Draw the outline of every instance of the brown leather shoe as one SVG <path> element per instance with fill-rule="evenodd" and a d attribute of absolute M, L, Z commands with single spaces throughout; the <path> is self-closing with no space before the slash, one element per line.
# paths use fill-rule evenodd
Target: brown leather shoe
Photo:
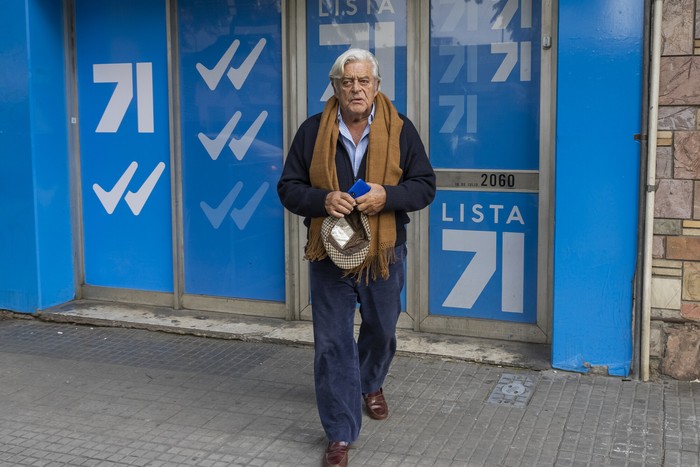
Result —
<path fill-rule="evenodd" d="M 349 444 L 346 442 L 329 442 L 323 457 L 323 467 L 347 467 L 349 458 L 348 454 Z"/>
<path fill-rule="evenodd" d="M 382 420 L 387 418 L 389 413 L 387 404 L 383 394 L 382 387 L 377 391 L 364 395 L 365 404 L 369 417 L 376 420 Z"/>

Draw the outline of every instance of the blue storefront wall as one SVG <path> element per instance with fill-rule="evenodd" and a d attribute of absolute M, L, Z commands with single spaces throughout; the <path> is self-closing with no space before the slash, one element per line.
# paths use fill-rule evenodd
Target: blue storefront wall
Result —
<path fill-rule="evenodd" d="M 557 114 L 552 337 L 552 366 L 572 371 L 587 371 L 590 366 L 606 366 L 611 374 L 622 375 L 629 373 L 632 344 L 631 328 L 633 281 L 636 249 L 639 148 L 632 136 L 640 132 L 643 16 L 642 3 L 623 0 L 559 1 L 558 41 Z M 0 308 L 23 312 L 34 312 L 72 299 L 75 295 L 70 196 L 64 40 L 62 3 L 51 0 L 15 0 L 4 3 L 0 29 L 0 214 L 4 222 L 0 231 Z"/>
<path fill-rule="evenodd" d="M 0 267 L 0 308 L 23 312 L 32 312 L 71 300 L 74 296 L 73 264 L 67 139 L 68 129 L 66 114 L 63 15 L 62 4 L 53 0 L 13 1 L 3 2 L 0 18 L 0 135 Z"/>
<path fill-rule="evenodd" d="M 583 372 L 594 366 L 605 367 L 611 375 L 628 375 L 632 356 L 632 311 L 633 277 L 635 271 L 640 148 L 634 137 L 641 129 L 642 60 L 644 16 L 643 3 L 626 0 L 562 0 L 559 4 L 559 25 L 556 150 L 552 365 L 557 368 Z"/>

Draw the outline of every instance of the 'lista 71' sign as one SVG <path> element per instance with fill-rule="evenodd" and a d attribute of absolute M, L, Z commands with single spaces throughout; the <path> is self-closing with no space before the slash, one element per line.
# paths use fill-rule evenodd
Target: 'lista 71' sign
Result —
<path fill-rule="evenodd" d="M 537 194 L 440 191 L 430 209 L 430 314 L 524 322 L 536 322 L 537 268 Z"/>

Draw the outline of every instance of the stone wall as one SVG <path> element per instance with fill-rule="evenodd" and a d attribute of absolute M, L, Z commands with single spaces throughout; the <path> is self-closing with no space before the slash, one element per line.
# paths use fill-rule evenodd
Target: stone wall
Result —
<path fill-rule="evenodd" d="M 653 259 L 651 300 L 652 312 L 650 356 L 652 374 L 661 374 L 682 380 L 700 379 L 700 0 L 665 0 L 663 9 L 661 72 L 656 174 L 658 187 L 655 195 Z"/>

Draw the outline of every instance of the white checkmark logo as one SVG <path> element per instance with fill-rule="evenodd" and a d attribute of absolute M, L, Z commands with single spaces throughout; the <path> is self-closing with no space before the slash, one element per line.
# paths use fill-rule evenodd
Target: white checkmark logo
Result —
<path fill-rule="evenodd" d="M 201 131 L 198 135 L 199 139 L 212 160 L 217 160 L 220 154 L 234 130 L 242 115 L 240 111 L 237 111 L 217 136 L 213 140 L 208 137 Z"/>
<path fill-rule="evenodd" d="M 210 70 L 201 63 L 196 63 L 196 68 L 206 83 L 210 90 L 214 90 L 218 85 L 240 44 L 240 41 L 236 39 L 227 50 L 217 63 L 214 68 Z"/>
<path fill-rule="evenodd" d="M 257 44 L 239 67 L 235 68 L 229 66 L 240 45 L 240 41 L 235 39 L 213 68 L 209 69 L 201 63 L 196 63 L 196 68 L 204 80 L 209 89 L 213 91 L 219 84 L 224 74 L 226 74 L 231 82 L 237 90 L 240 90 L 258 59 L 267 41 L 264 38 L 259 40 Z"/>
<path fill-rule="evenodd" d="M 261 53 L 267 41 L 264 38 L 259 40 L 255 47 L 241 65 L 241 66 L 237 68 L 231 67 L 228 71 L 227 75 L 234 87 L 238 90 L 240 90 L 250 73 Z"/>
<path fill-rule="evenodd" d="M 107 213 L 111 215 L 114 211 L 117 205 L 138 167 L 137 162 L 133 161 L 128 167 L 110 191 L 106 191 L 99 185 L 97 183 L 93 184 L 93 189 Z"/>
<path fill-rule="evenodd" d="M 135 192 L 130 191 L 125 195 L 125 200 L 135 216 L 139 215 L 149 197 L 163 172 L 165 168 L 165 163 L 159 162 L 156 167 L 139 189 Z"/>
<path fill-rule="evenodd" d="M 217 207 L 213 208 L 204 201 L 200 202 L 200 206 L 207 218 L 214 228 L 218 229 L 221 225 L 226 215 L 230 210 L 235 200 L 243 187 L 243 183 L 238 181 L 233 188 L 224 199 Z"/>
<path fill-rule="evenodd" d="M 269 113 L 263 110 L 241 139 L 232 138 L 229 144 L 229 147 L 234 155 L 239 161 L 243 159 L 265 121 Z"/>
<path fill-rule="evenodd" d="M 234 221 L 240 230 L 244 230 L 247 224 L 263 198 L 269 187 L 269 183 L 266 182 L 261 185 L 253 196 L 242 209 L 234 208 L 231 213 L 230 216 Z"/>

